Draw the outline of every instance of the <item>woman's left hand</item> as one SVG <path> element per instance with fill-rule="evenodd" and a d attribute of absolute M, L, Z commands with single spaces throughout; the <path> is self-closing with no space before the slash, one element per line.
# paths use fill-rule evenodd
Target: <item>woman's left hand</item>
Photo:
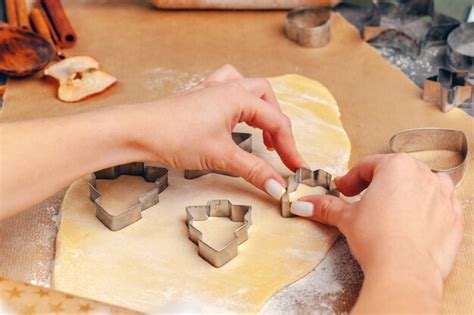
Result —
<path fill-rule="evenodd" d="M 156 102 L 132 106 L 130 110 L 135 122 L 139 122 L 141 131 L 135 139 L 146 151 L 146 160 L 158 162 L 168 166 L 189 169 L 214 169 L 231 173 L 240 176 L 257 187 L 264 190 L 278 200 L 283 193 L 286 185 L 284 180 L 268 162 L 243 150 L 232 141 L 231 133 L 238 123 L 244 122 L 253 127 L 262 129 L 264 143 L 268 149 L 275 149 L 287 167 L 293 171 L 306 164 L 296 149 L 289 118 L 281 111 L 270 84 L 265 78 L 244 78 L 233 66 L 227 65 L 219 69 L 196 87 L 177 95 Z"/>

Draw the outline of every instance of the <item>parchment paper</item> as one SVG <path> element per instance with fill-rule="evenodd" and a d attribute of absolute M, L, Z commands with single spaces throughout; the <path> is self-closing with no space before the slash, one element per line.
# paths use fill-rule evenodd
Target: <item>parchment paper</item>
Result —
<path fill-rule="evenodd" d="M 156 11 L 142 1 L 113 0 L 97 1 L 64 1 L 79 37 L 78 46 L 65 52 L 69 55 L 87 54 L 97 58 L 105 69 L 119 79 L 119 84 L 106 93 L 78 104 L 64 104 L 55 99 L 56 86 L 41 79 L 9 80 L 2 117 L 2 121 L 26 119 L 77 112 L 111 104 L 147 101 L 172 93 L 187 87 L 224 63 L 234 64 L 244 75 L 269 77 L 289 73 L 298 73 L 318 80 L 331 90 L 341 108 L 343 123 L 350 137 L 353 149 L 351 160 L 354 164 L 361 156 L 388 151 L 388 140 L 396 132 L 413 127 L 440 127 L 462 129 L 467 133 L 469 143 L 472 149 L 474 138 L 474 124 L 472 118 L 458 109 L 444 115 L 437 107 L 420 99 L 420 90 L 400 71 L 383 60 L 373 48 L 361 41 L 355 29 L 337 15 L 334 20 L 331 44 L 323 49 L 303 49 L 287 39 L 283 33 L 285 12 L 214 12 Z M 474 308 L 474 256 L 474 216 L 473 201 L 474 181 L 473 160 L 471 156 L 465 179 L 457 191 L 465 210 L 465 237 L 454 270 L 447 281 L 443 307 L 446 313 L 470 313 Z M 34 218 L 20 224 L 17 228 L 26 229 L 35 224 Z M 5 257 L 2 264 L 9 264 Z"/>

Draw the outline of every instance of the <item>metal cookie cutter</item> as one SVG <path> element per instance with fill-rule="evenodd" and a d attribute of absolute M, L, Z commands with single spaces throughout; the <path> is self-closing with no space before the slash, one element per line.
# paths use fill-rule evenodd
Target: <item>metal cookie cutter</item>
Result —
<path fill-rule="evenodd" d="M 474 21 L 470 23 L 465 23 L 460 26 L 451 32 L 448 37 L 447 42 L 447 53 L 446 58 L 449 65 L 455 69 L 463 71 L 474 73 Z M 472 14 L 474 14 L 474 10 Z"/>
<path fill-rule="evenodd" d="M 198 254 L 212 265 L 218 268 L 224 265 L 238 255 L 238 245 L 244 242 L 248 239 L 248 230 L 251 224 L 251 206 L 239 205 L 232 205 L 230 201 L 226 200 L 211 200 L 204 206 L 190 206 L 186 207 L 186 221 L 189 231 L 189 239 L 198 245 Z M 212 247 L 203 240 L 203 235 L 193 224 L 194 221 L 205 221 L 210 217 L 228 217 L 231 221 L 243 222 L 243 225 L 234 231 L 234 238 L 222 248 L 218 249 Z"/>
<path fill-rule="evenodd" d="M 405 35 L 416 43 L 420 52 L 422 47 L 430 43 L 437 42 L 444 42 L 450 32 L 460 24 L 459 21 L 449 16 L 436 12 L 434 8 L 434 0 L 408 0 L 404 1 L 382 0 L 376 0 L 373 4 L 365 18 L 361 30 L 361 35 L 364 40 L 371 41 L 387 31 L 394 31 Z"/>
<path fill-rule="evenodd" d="M 134 162 L 101 170 L 93 173 L 89 182 L 90 198 L 96 206 L 96 217 L 107 227 L 113 231 L 119 230 L 141 219 L 141 212 L 146 209 L 158 203 L 158 195 L 168 187 L 168 170 L 164 168 L 147 165 L 141 162 Z M 155 188 L 142 194 L 138 198 L 138 202 L 120 214 L 114 215 L 107 211 L 101 204 L 101 195 L 96 186 L 96 179 L 115 179 L 122 175 L 127 175 L 142 176 L 146 181 L 155 183 Z"/>
<path fill-rule="evenodd" d="M 443 150 L 456 151 L 461 153 L 463 157 L 461 162 L 457 166 L 447 169 L 432 169 L 433 172 L 438 173 L 440 172 L 445 173 L 450 176 L 456 185 L 462 181 L 467 163 L 468 159 L 468 142 L 465 133 L 459 130 L 435 128 L 420 128 L 418 129 L 411 129 L 395 134 L 390 140 L 389 144 L 392 152 L 405 152 L 407 153 L 411 152 L 435 150 Z"/>
<path fill-rule="evenodd" d="M 299 185 L 302 184 L 312 187 L 322 187 L 328 190 L 328 194 L 336 196 L 339 196 L 339 192 L 336 187 L 332 179 L 332 175 L 324 170 L 312 170 L 304 168 L 299 168 L 296 172 L 294 176 L 290 176 L 288 179 L 288 185 L 285 193 L 281 199 L 281 215 L 286 218 L 294 216 L 290 211 L 290 194 L 296 191 Z"/>
<path fill-rule="evenodd" d="M 248 133 L 240 133 L 236 132 L 231 134 L 234 142 L 242 149 L 250 153 L 252 152 L 252 135 Z M 237 177 L 229 173 L 216 170 L 185 170 L 184 177 L 187 179 L 194 179 L 212 173 L 235 177 Z"/>
<path fill-rule="evenodd" d="M 425 80 L 423 90 L 423 100 L 437 104 L 443 112 L 447 112 L 460 105 L 470 98 L 473 90 L 473 86 L 469 81 L 469 77 L 467 72 L 452 72 L 448 70 L 440 68 L 438 74 Z"/>
<path fill-rule="evenodd" d="M 325 46 L 330 42 L 331 34 L 332 14 L 330 8 L 317 8 L 308 7 L 304 8 L 295 9 L 289 12 L 286 17 L 286 23 L 285 25 L 287 37 L 296 42 L 301 46 L 319 48 Z"/>

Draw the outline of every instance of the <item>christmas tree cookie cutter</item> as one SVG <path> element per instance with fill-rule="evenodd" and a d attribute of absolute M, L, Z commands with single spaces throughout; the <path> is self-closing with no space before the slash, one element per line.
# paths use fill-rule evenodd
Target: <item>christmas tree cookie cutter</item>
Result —
<path fill-rule="evenodd" d="M 164 168 L 153 166 L 140 162 L 133 162 L 104 169 L 93 173 L 89 182 L 90 199 L 93 201 L 96 207 L 96 217 L 108 228 L 113 231 L 119 230 L 141 219 L 141 212 L 146 209 L 158 203 L 158 195 L 168 187 L 168 170 Z M 122 175 L 142 176 L 148 182 L 154 182 L 155 188 L 140 195 L 136 204 L 135 204 L 118 215 L 114 215 L 101 205 L 101 195 L 97 188 L 96 183 L 96 179 L 115 179 Z"/>
<path fill-rule="evenodd" d="M 250 153 L 252 152 L 252 135 L 248 133 L 240 133 L 236 132 L 232 134 L 232 138 L 235 143 L 242 149 Z M 211 173 L 224 175 L 233 177 L 237 177 L 234 175 L 226 172 L 215 170 L 185 170 L 184 175 L 185 179 L 195 179 L 200 177 Z"/>
<path fill-rule="evenodd" d="M 300 184 L 302 184 L 311 187 L 323 187 L 328 191 L 327 194 L 337 196 L 339 196 L 339 192 L 336 187 L 333 181 L 331 174 L 323 170 L 312 170 L 305 168 L 299 168 L 294 175 L 288 178 L 288 183 L 286 191 L 283 195 L 281 199 L 281 215 L 286 218 L 294 216 L 290 210 L 291 203 L 290 198 L 291 193 L 295 192 Z"/>
<path fill-rule="evenodd" d="M 193 242 L 198 245 L 198 254 L 213 266 L 218 268 L 224 265 L 238 255 L 238 246 L 248 239 L 248 230 L 251 224 L 251 206 L 245 205 L 234 205 L 228 200 L 211 200 L 206 205 L 200 206 L 190 206 L 186 207 L 186 222 L 189 232 L 189 239 Z M 210 217 L 226 217 L 233 221 L 244 223 L 240 227 L 233 232 L 234 238 L 221 248 L 214 248 L 203 240 L 203 234 L 192 224 L 196 221 L 205 221 Z"/>

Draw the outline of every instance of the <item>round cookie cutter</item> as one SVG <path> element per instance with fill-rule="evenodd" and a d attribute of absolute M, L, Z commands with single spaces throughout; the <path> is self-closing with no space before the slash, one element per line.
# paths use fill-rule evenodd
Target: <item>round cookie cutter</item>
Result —
<path fill-rule="evenodd" d="M 447 39 L 447 63 L 452 67 L 458 70 L 465 71 L 472 73 L 474 72 L 474 22 L 469 23 L 465 23 L 461 25 L 450 33 Z"/>
<path fill-rule="evenodd" d="M 305 8 L 300 8 L 289 11 L 286 17 L 286 23 L 285 25 L 287 37 L 296 42 L 300 45 L 306 47 L 319 48 L 327 45 L 330 41 L 331 35 L 332 13 L 330 8 L 323 7 L 319 8 L 309 7 L 303 7 Z"/>

